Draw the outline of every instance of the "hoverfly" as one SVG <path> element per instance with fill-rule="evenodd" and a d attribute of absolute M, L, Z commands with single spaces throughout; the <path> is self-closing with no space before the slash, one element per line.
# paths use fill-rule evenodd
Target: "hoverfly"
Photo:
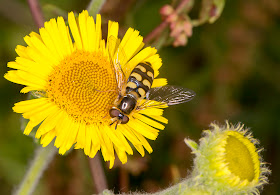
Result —
<path fill-rule="evenodd" d="M 133 68 L 131 72 L 125 68 L 121 67 L 120 60 L 121 59 L 127 63 L 126 55 L 120 45 L 120 40 L 115 38 L 112 35 L 109 39 L 107 44 L 113 43 L 113 47 L 109 48 L 109 55 L 117 54 L 115 62 L 113 56 L 110 57 L 112 62 L 115 73 L 118 89 L 118 97 L 115 101 L 114 105 L 109 111 L 110 116 L 112 121 L 111 125 L 116 122 L 115 130 L 119 124 L 125 124 L 129 122 L 130 114 L 134 111 L 141 110 L 152 107 L 160 107 L 164 105 L 168 106 L 188 102 L 194 98 L 195 94 L 192 90 L 186 88 L 169 85 L 155 88 L 151 88 L 154 78 L 154 71 L 151 64 L 145 61 L 138 64 Z M 145 99 L 144 103 L 140 104 L 138 103 L 140 99 Z M 130 73 L 127 79 L 125 77 L 125 72 L 130 72 Z"/>

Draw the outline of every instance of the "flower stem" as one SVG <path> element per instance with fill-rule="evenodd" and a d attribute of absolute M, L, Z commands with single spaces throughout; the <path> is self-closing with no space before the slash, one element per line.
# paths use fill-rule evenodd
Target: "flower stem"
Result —
<path fill-rule="evenodd" d="M 146 43 L 150 42 L 150 41 L 156 37 L 168 26 L 168 22 L 167 21 L 163 21 L 162 23 L 153 30 L 145 37 L 144 38 L 143 42 Z"/>
<path fill-rule="evenodd" d="M 91 0 L 87 8 L 87 9 L 89 13 L 89 15 L 96 16 L 94 15 L 98 14 L 106 1 L 107 0 Z"/>
<path fill-rule="evenodd" d="M 191 1 L 189 0 L 182 0 L 178 6 L 177 6 L 175 10 L 177 13 L 181 13 L 184 9 Z"/>
<path fill-rule="evenodd" d="M 150 42 L 152 40 L 157 37 L 158 37 L 159 34 L 168 26 L 168 22 L 166 21 L 164 21 L 159 25 L 146 36 L 143 41 L 146 43 Z M 188 0 L 181 0 L 181 1 L 177 7 L 176 6 L 175 12 L 179 13 L 183 11 L 186 6 L 192 1 Z"/>
<path fill-rule="evenodd" d="M 202 184 L 198 185 L 195 182 L 195 178 L 188 178 L 190 179 L 186 179 L 181 182 L 166 189 L 162 191 L 154 193 L 150 193 L 150 195 L 175 195 L 173 194 L 180 195 L 207 195 L 214 194 L 210 192 L 212 191 L 207 190 L 207 186 Z M 105 190 L 103 192 L 98 195 L 114 195 L 113 191 Z M 131 195 L 145 195 L 148 193 L 140 193 L 132 192 Z"/>
<path fill-rule="evenodd" d="M 41 9 L 40 5 L 37 0 L 28 0 L 29 7 L 33 18 L 37 27 L 40 28 L 44 26 L 44 19 Z"/>
<path fill-rule="evenodd" d="M 44 171 L 48 166 L 51 161 L 55 155 L 57 151 L 57 149 L 53 146 L 48 146 L 44 148 L 40 146 L 36 149 L 35 154 L 35 156 L 33 160 L 30 165 L 29 169 L 26 174 L 22 182 L 19 187 L 13 194 L 16 195 L 27 195 L 32 194 L 38 182 Z"/>
<path fill-rule="evenodd" d="M 108 187 L 104 171 L 102 166 L 100 157 L 99 153 L 97 153 L 94 158 L 89 158 L 89 163 L 92 176 L 97 193 L 100 193 L 106 189 L 108 189 Z"/>

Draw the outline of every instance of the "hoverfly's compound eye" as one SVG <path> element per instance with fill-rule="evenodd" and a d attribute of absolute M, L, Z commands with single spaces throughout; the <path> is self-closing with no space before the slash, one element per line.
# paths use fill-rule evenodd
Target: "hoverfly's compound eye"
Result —
<path fill-rule="evenodd" d="M 112 118 L 117 117 L 119 116 L 120 112 L 119 110 L 112 108 L 114 109 L 110 109 L 109 113 Z"/>
<path fill-rule="evenodd" d="M 121 124 L 125 124 L 129 122 L 129 117 L 125 115 L 124 115 L 122 119 Z"/>

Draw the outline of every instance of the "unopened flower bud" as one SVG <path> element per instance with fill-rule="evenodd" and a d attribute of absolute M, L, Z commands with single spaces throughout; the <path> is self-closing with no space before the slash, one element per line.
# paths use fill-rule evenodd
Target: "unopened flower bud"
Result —
<path fill-rule="evenodd" d="M 225 126 L 219 126 L 215 124 L 211 124 L 212 130 L 208 130 L 204 131 L 204 137 L 200 139 L 199 145 L 196 145 L 193 141 L 186 139 L 185 142 L 193 151 L 195 155 L 193 177 L 196 178 L 196 183 L 202 183 L 207 185 L 203 187 L 213 194 L 259 194 L 259 191 L 267 181 L 267 177 L 266 175 L 270 173 L 269 169 L 265 167 L 265 164 L 259 154 L 261 150 L 256 147 L 258 140 L 254 139 L 248 129 L 244 129 L 244 125 L 239 124 L 235 127 L 227 122 Z"/>
<path fill-rule="evenodd" d="M 164 5 L 160 10 L 160 14 L 163 16 L 167 16 L 171 15 L 174 11 L 173 7 L 169 5 Z"/>
<path fill-rule="evenodd" d="M 190 21 L 185 21 L 183 25 L 184 32 L 185 32 L 188 37 L 192 36 L 192 25 Z"/>
<path fill-rule="evenodd" d="M 170 23 L 173 22 L 175 22 L 178 18 L 177 12 L 176 14 L 175 12 L 173 13 L 166 18 L 166 21 Z"/>
<path fill-rule="evenodd" d="M 177 37 L 183 32 L 184 28 L 178 21 L 176 24 L 175 22 L 175 26 L 173 22 L 172 25 L 173 23 L 172 27 L 173 27 L 172 29 L 170 25 L 171 31 L 170 36 L 176 38 Z"/>
<path fill-rule="evenodd" d="M 187 43 L 187 36 L 183 33 L 180 34 L 180 35 L 176 37 L 174 43 L 173 41 L 173 46 L 176 47 L 181 46 L 185 46 Z"/>

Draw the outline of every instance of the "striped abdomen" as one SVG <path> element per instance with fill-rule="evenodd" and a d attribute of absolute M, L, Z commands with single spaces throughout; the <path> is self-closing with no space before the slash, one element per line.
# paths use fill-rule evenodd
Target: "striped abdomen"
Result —
<path fill-rule="evenodd" d="M 150 63 L 148 62 L 144 62 L 146 63 L 139 63 L 132 71 L 128 79 L 126 89 L 126 93 L 128 94 L 137 95 L 139 99 L 140 98 L 144 98 L 151 87 L 153 82 L 154 76 L 154 71 L 152 68 Z"/>

